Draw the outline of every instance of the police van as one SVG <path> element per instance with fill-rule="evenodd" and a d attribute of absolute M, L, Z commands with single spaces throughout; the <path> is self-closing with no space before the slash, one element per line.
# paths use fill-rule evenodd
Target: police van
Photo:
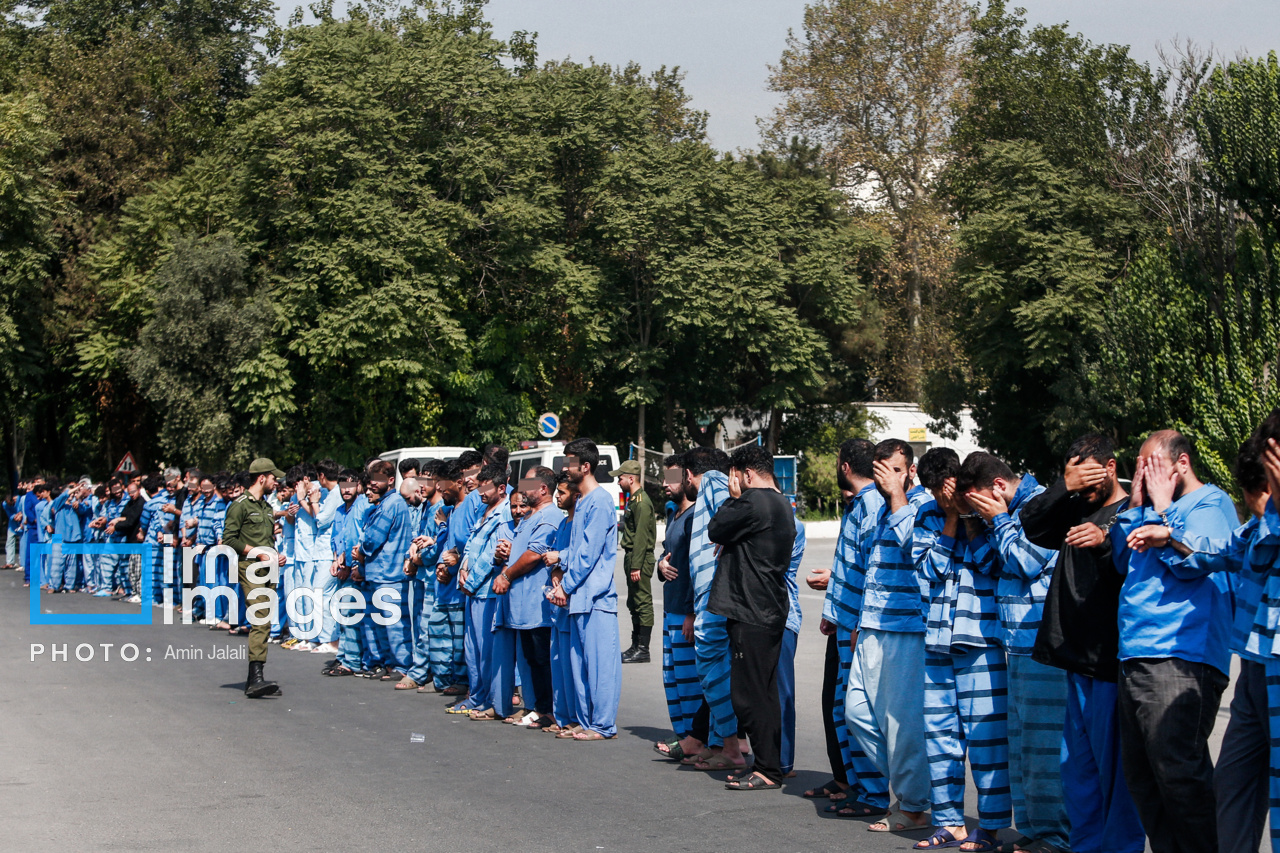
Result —
<path fill-rule="evenodd" d="M 392 462 L 396 467 L 396 482 L 397 488 L 402 480 L 399 470 L 399 465 L 402 460 L 407 459 L 425 460 L 434 459 L 443 461 L 456 460 L 462 453 L 475 449 L 470 447 L 456 447 L 439 446 L 435 447 L 415 447 L 395 449 L 380 454 L 380 459 Z"/>
<path fill-rule="evenodd" d="M 528 472 L 537 467 L 547 467 L 559 474 L 565 463 L 564 449 L 565 441 L 526 441 L 521 443 L 520 449 L 510 451 L 509 462 L 513 486 Z M 625 506 L 625 499 L 619 486 L 609 472 L 618 468 L 620 463 L 618 449 L 612 445 L 598 445 L 600 460 L 595 472 L 597 481 L 609 494 L 614 507 L 621 514 Z"/>

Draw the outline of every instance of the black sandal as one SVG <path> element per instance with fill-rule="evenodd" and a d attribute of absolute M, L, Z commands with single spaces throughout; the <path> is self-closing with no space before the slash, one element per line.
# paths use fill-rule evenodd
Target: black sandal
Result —
<path fill-rule="evenodd" d="M 748 791 L 781 790 L 783 785 L 773 782 L 753 771 L 725 783 L 726 789 L 734 791 Z"/>
<path fill-rule="evenodd" d="M 857 818 L 880 817 L 888 814 L 889 809 L 874 806 L 858 799 L 845 799 L 833 803 L 825 808 L 825 812 L 834 814 L 841 818 Z"/>
<path fill-rule="evenodd" d="M 813 789 L 803 792 L 802 797 L 809 799 L 819 799 L 828 797 L 833 794 L 844 793 L 845 789 L 840 787 L 839 782 L 834 778 L 819 788 Z"/>

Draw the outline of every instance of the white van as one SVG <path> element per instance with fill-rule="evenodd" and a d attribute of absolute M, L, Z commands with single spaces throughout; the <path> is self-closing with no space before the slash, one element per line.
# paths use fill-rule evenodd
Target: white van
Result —
<path fill-rule="evenodd" d="M 402 480 L 399 471 L 399 464 L 401 460 L 410 458 L 419 460 L 436 459 L 444 461 L 457 459 L 464 452 L 475 449 L 470 447 L 412 447 L 392 450 L 380 454 L 380 458 L 385 461 L 389 461 L 396 465 L 396 482 L 397 488 Z"/>
<path fill-rule="evenodd" d="M 557 441 L 539 441 L 535 442 L 522 442 L 521 449 L 510 451 L 509 464 L 513 486 L 529 471 L 540 466 L 550 468 L 558 474 L 564 466 L 565 460 L 564 452 L 565 442 Z M 598 483 L 609 493 L 614 506 L 620 517 L 625 505 L 620 487 L 609 472 L 618 468 L 620 463 L 618 449 L 612 445 L 598 445 L 600 460 L 595 472 Z"/>

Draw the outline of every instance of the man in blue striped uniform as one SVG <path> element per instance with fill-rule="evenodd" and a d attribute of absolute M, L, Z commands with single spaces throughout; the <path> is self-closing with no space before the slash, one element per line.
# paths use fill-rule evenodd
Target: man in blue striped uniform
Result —
<path fill-rule="evenodd" d="M 967 456 L 957 485 L 967 502 L 982 518 L 998 555 L 999 579 L 997 590 L 1004 645 L 1008 656 L 1010 781 L 1013 787 L 1014 822 L 1025 837 L 1060 850 L 1066 850 L 1070 831 L 1065 809 L 1061 773 L 1061 748 L 1066 716 L 1067 686 L 1063 670 L 1037 662 L 1031 657 L 1042 618 L 1045 598 L 1058 554 L 1030 543 L 1019 520 L 1023 507 L 1044 490 L 1030 474 L 1017 478 L 1007 464 L 993 455 L 979 452 Z"/>
<path fill-rule="evenodd" d="M 510 711 L 510 697 L 494 696 L 493 686 L 495 679 L 493 664 L 494 621 L 498 602 L 492 591 L 491 579 L 496 572 L 497 548 L 504 530 L 509 530 L 511 518 L 505 491 L 506 470 L 486 464 L 476 476 L 476 493 L 479 497 L 482 513 L 470 532 L 461 556 L 458 580 L 462 592 L 467 595 L 466 616 L 465 653 L 469 692 L 469 698 L 453 707 L 458 710 L 465 708 L 475 720 L 503 719 Z"/>
<path fill-rule="evenodd" d="M 737 735 L 738 725 L 731 698 L 730 679 L 731 665 L 729 639 L 724 618 L 708 610 L 709 595 L 716 569 L 717 553 L 707 534 L 707 528 L 718 509 L 729 496 L 727 481 L 728 456 L 721 450 L 698 447 L 684 453 L 685 476 L 697 491 L 690 535 L 690 571 L 695 603 L 695 652 L 701 689 L 709 710 L 709 731 L 705 740 L 712 753 L 694 766 L 701 770 L 737 770 L 746 766 Z"/>
<path fill-rule="evenodd" d="M 555 541 L 555 550 L 544 555 L 543 560 L 551 569 L 550 576 L 552 587 L 549 600 L 552 605 L 551 663 L 552 671 L 553 713 L 556 723 L 545 731 L 568 738 L 584 729 L 580 721 L 572 670 L 572 632 L 568 605 L 570 601 L 563 588 L 564 561 L 568 554 L 579 491 L 571 484 L 568 474 L 562 471 L 557 475 L 555 504 L 565 515 L 559 526 Z"/>
<path fill-rule="evenodd" d="M 857 638 L 846 701 L 846 721 L 852 735 L 880 773 L 887 777 L 898 802 L 884 819 L 870 825 L 870 831 L 895 832 L 928 827 L 930 784 L 924 732 L 924 639 L 927 611 L 926 590 L 912 562 L 912 537 L 917 509 L 929 499 L 924 489 L 913 486 L 915 478 L 914 451 L 906 441 L 889 438 L 875 446 L 873 468 L 876 487 L 884 500 L 867 562 Z"/>
<path fill-rule="evenodd" d="M 840 771 L 833 770 L 837 787 L 848 792 L 828 809 L 843 817 L 863 817 L 884 814 L 889 806 L 888 782 L 861 750 L 847 728 L 845 706 L 853 657 L 854 638 L 859 622 L 865 578 L 866 560 L 884 502 L 873 480 L 873 460 L 875 445 L 867 439 L 847 439 L 838 450 L 837 483 L 842 490 L 853 494 L 843 515 L 824 601 L 820 631 L 828 637 L 828 654 L 833 647 L 837 658 L 835 683 L 831 687 L 831 716 L 840 757 Z"/>
<path fill-rule="evenodd" d="M 932 448 L 919 460 L 918 477 L 935 498 L 918 510 L 913 533 L 913 559 L 920 574 L 929 585 L 929 613 L 925 644 L 926 653 L 924 711 L 931 780 L 932 824 L 937 828 L 930 838 L 915 845 L 920 849 L 963 843 L 963 851 L 992 851 L 999 843 L 996 833 L 1009 826 L 1012 810 L 1009 769 L 1008 716 L 1008 680 L 996 594 L 998 563 L 986 531 L 975 518 L 960 518 L 969 509 L 957 491 L 961 465 L 957 454 L 949 448 Z M 979 829 L 968 833 L 964 818 L 965 761 L 967 756 L 977 790 Z"/>
<path fill-rule="evenodd" d="M 55 533 L 60 536 L 63 544 L 79 544 L 83 542 L 84 525 L 91 516 L 88 488 L 72 482 L 54 503 L 55 514 L 54 519 Z M 75 592 L 81 585 L 81 555 L 63 553 L 54 573 L 51 586 L 53 592 Z"/>
<path fill-rule="evenodd" d="M 398 490 L 395 483 L 395 468 L 390 462 L 374 463 L 370 470 L 370 490 L 378 499 L 366 520 L 359 546 L 360 571 L 369 605 L 361 625 L 365 647 L 378 649 L 376 664 L 383 669 L 376 674 L 383 681 L 398 680 L 412 665 L 412 638 L 409 626 L 407 577 L 404 572 L 404 562 L 413 539 L 407 495 L 416 496 L 416 481 L 409 481 Z M 375 609 L 389 615 L 384 625 L 372 617 Z"/>
<path fill-rule="evenodd" d="M 1227 539 L 1237 524 L 1234 504 L 1223 490 L 1200 482 L 1192 467 L 1190 442 L 1179 432 L 1168 430 L 1154 433 L 1143 443 L 1134 479 L 1131 508 L 1121 514 L 1111 532 L 1118 568 L 1126 573 L 1119 612 L 1120 650 L 1119 714 L 1123 767 L 1138 812 L 1154 853 L 1217 851 L 1216 812 L 1208 741 L 1228 679 L 1231 626 L 1231 594 L 1226 576 L 1218 573 L 1188 581 L 1177 577 L 1170 566 L 1180 556 L 1169 546 L 1137 552 L 1130 547 L 1128 536 L 1146 524 L 1160 524 L 1196 537 Z"/>
<path fill-rule="evenodd" d="M 437 484 L 446 506 L 437 512 L 444 516 L 446 538 L 437 563 L 434 607 L 429 625 L 429 643 L 431 665 L 435 687 L 444 695 L 457 696 L 466 694 L 467 675 L 465 656 L 465 601 L 455 581 L 459 563 L 459 553 L 464 546 L 470 529 L 464 511 L 468 495 L 463 469 L 458 461 L 443 463 L 438 475 Z M 470 711 L 469 706 L 460 710 Z"/>
<path fill-rule="evenodd" d="M 359 624 L 355 620 L 354 596 L 348 591 L 359 590 L 359 584 L 351 577 L 352 550 L 359 542 L 362 535 L 364 513 L 370 506 L 362 490 L 367 474 L 344 468 L 338 475 L 337 489 L 342 501 L 336 513 L 331 533 L 331 545 L 333 556 L 332 570 L 339 583 L 334 596 L 336 612 L 345 618 L 337 619 L 337 657 L 335 662 L 323 671 L 327 676 L 348 676 L 365 669 L 362 638 Z"/>
<path fill-rule="evenodd" d="M 201 482 L 200 487 L 203 500 L 199 504 L 196 517 L 195 544 L 203 547 L 202 560 L 206 568 L 212 570 L 212 586 L 221 587 L 229 585 L 231 568 L 226 559 L 218 559 L 210 567 L 208 555 L 209 550 L 219 542 L 228 503 L 217 491 L 217 486 L 223 483 L 222 476 L 216 484 L 212 476 L 206 476 Z M 217 596 L 214 601 L 214 628 L 229 629 L 227 599 L 223 596 Z M 201 576 L 200 581 L 208 583 L 207 577 Z"/>
<path fill-rule="evenodd" d="M 163 604 L 163 571 L 164 549 L 161 539 L 163 528 L 170 516 L 161 509 L 173 499 L 169 487 L 177 478 L 176 469 L 170 469 L 165 473 L 173 475 L 145 502 L 139 524 L 144 536 L 144 541 L 152 545 L 152 554 L 151 565 L 143 568 L 151 571 L 153 600 L 155 604 Z"/>
<path fill-rule="evenodd" d="M 671 455 L 664 460 L 664 490 L 675 506 L 668 510 L 662 556 L 658 565 L 658 573 L 663 582 L 663 686 L 675 739 L 654 745 L 659 754 L 677 760 L 701 750 L 703 742 L 691 739 L 694 719 L 702 703 L 702 694 L 698 678 L 694 645 L 694 597 L 689 571 L 689 542 L 694 504 L 692 489 L 686 488 L 681 455 Z"/>
<path fill-rule="evenodd" d="M 399 690 L 415 689 L 419 692 L 428 692 L 426 685 L 431 678 L 430 643 L 430 627 L 435 605 L 435 567 L 444 545 L 445 524 L 437 520 L 437 512 L 446 507 L 437 487 L 441 461 L 433 459 L 420 463 L 417 480 L 421 504 L 415 511 L 417 518 L 413 542 L 409 551 L 406 570 L 410 576 L 410 586 L 413 602 L 412 607 L 416 626 L 413 667 L 395 687 Z"/>

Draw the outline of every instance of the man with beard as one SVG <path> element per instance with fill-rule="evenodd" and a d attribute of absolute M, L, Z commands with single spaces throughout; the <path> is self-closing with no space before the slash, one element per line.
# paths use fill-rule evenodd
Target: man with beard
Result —
<path fill-rule="evenodd" d="M 359 584 L 353 577 L 348 561 L 352 548 L 359 542 L 363 525 L 362 509 L 369 505 L 363 493 L 363 480 L 368 476 L 350 469 L 343 469 L 338 475 L 337 487 L 341 500 L 334 519 L 331 538 L 332 559 L 330 574 L 339 581 L 333 596 L 335 614 L 347 615 L 346 605 L 353 603 L 350 595 L 343 595 L 349 590 L 358 590 Z M 327 676 L 348 676 L 364 669 L 364 654 L 359 623 L 347 624 L 351 619 L 335 620 L 337 628 L 337 658 L 322 671 Z"/>
<path fill-rule="evenodd" d="M 1144 525 L 1155 524 L 1178 531 L 1179 537 L 1227 539 L 1238 522 L 1231 498 L 1218 487 L 1201 483 L 1192 467 L 1190 442 L 1179 432 L 1164 429 L 1149 436 L 1140 451 L 1129 509 L 1122 513 L 1110 533 L 1118 566 L 1125 575 L 1119 606 L 1120 646 L 1119 717 L 1122 763 L 1131 794 L 1154 853 L 1217 851 L 1216 807 L 1212 781 L 1213 767 L 1208 742 L 1229 677 L 1232 594 L 1226 577 L 1219 573 L 1184 581 L 1172 568 L 1181 555 L 1169 545 L 1136 552 L 1131 535 Z"/>
<path fill-rule="evenodd" d="M 551 590 L 546 597 L 552 605 L 551 659 L 554 725 L 544 730 L 549 733 L 568 738 L 584 729 L 579 720 L 576 694 L 573 684 L 571 647 L 572 635 L 568 606 L 569 600 L 563 589 L 563 574 L 562 555 L 567 558 L 579 492 L 571 483 L 567 472 L 561 471 L 556 478 L 555 505 L 565 515 L 559 525 L 553 550 L 543 555 L 543 561 L 550 569 Z"/>
<path fill-rule="evenodd" d="M 1142 853 L 1146 839 L 1122 772 L 1116 714 L 1119 646 L 1118 609 L 1123 576 L 1115 569 L 1109 533 L 1128 496 L 1117 476 L 1117 465 L 1111 439 L 1097 433 L 1077 438 L 1066 452 L 1063 477 L 1041 494 L 1028 501 L 1021 515 L 1023 529 L 1031 544 L 1059 551 L 1058 563 L 1047 590 L 1041 622 L 1033 649 L 1033 660 L 1067 671 L 1067 711 L 1060 759 L 1064 801 L 1070 827 L 1068 847 L 1077 853 Z M 1022 838 L 1020 845 L 1031 845 L 1035 839 Z"/>
<path fill-rule="evenodd" d="M 431 666 L 436 687 L 445 696 L 461 696 L 466 694 L 467 675 L 465 657 L 465 599 L 456 583 L 460 550 L 465 547 L 471 524 L 463 516 L 463 506 L 471 493 L 466 484 L 474 481 L 474 476 L 468 478 L 460 464 L 466 453 L 458 460 L 444 463 L 438 474 L 437 486 L 446 506 L 437 511 L 437 521 L 443 523 L 445 540 L 437 562 L 435 606 L 430 627 Z M 466 707 L 460 712 L 467 713 L 471 708 Z"/>
<path fill-rule="evenodd" d="M 438 488 L 438 476 L 443 463 L 434 459 L 422 461 L 416 480 L 418 484 L 420 502 L 416 514 L 417 518 L 413 541 L 406 559 L 405 572 L 410 579 L 415 625 L 415 639 L 413 668 L 396 687 L 397 691 L 409 689 L 407 681 L 413 681 L 417 692 L 427 692 L 427 680 L 431 678 L 430 645 L 430 627 L 435 607 L 435 580 L 433 570 L 444 543 L 443 522 L 437 519 L 437 513 L 446 506 Z"/>
<path fill-rule="evenodd" d="M 370 466 L 369 499 L 374 505 L 366 520 L 360 542 L 353 551 L 353 556 L 360 564 L 360 572 L 369 605 L 362 623 L 363 640 L 376 662 L 371 674 L 383 681 L 398 680 L 412 665 L 411 637 L 406 611 L 408 582 L 403 572 L 403 561 L 412 541 L 408 502 L 400 492 L 394 490 L 395 467 L 391 462 L 382 461 Z M 374 610 L 390 611 L 395 617 L 385 627 L 372 618 Z M 416 481 L 410 481 L 409 494 L 417 495 Z"/>

